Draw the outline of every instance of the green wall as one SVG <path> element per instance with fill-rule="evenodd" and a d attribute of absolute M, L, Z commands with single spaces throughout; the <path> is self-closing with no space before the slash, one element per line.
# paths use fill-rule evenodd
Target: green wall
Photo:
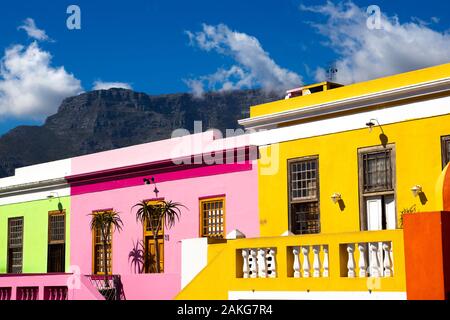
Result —
<path fill-rule="evenodd" d="M 8 219 L 15 217 L 24 217 L 23 265 L 23 273 L 47 273 L 48 228 L 48 212 L 58 210 L 58 198 L 39 200 L 0 206 L 0 273 L 7 273 L 7 245 Z M 65 268 L 67 273 L 70 263 L 70 197 L 61 197 L 60 201 L 63 207 L 66 211 L 66 249 Z"/>

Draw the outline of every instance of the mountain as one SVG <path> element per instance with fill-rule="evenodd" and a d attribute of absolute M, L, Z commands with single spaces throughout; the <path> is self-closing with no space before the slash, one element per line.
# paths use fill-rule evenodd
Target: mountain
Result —
<path fill-rule="evenodd" d="M 249 116 L 249 106 L 280 99 L 279 95 L 258 90 L 241 90 L 219 93 L 207 93 L 200 99 L 188 93 L 160 95 L 150 95 L 129 90 L 113 88 L 108 90 L 92 91 L 65 99 L 60 106 L 57 113 L 47 118 L 43 126 L 19 126 L 0 137 L 0 177 L 14 175 L 14 168 L 76 156 L 169 138 L 173 130 L 183 127 L 193 133 L 194 121 L 202 121 L 203 129 L 216 128 L 224 132 L 227 128 L 232 129 L 239 128 L 237 120 Z"/>

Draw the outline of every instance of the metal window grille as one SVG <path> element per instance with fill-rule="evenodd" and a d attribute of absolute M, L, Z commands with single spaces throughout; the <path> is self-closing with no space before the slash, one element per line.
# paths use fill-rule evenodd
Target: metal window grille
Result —
<path fill-rule="evenodd" d="M 291 231 L 295 234 L 309 234 L 320 233 L 320 221 L 319 206 L 317 201 L 315 202 L 296 203 L 291 205 Z"/>
<path fill-rule="evenodd" d="M 366 153 L 362 155 L 363 165 L 363 186 L 364 192 L 370 192 L 391 191 L 393 188 L 392 179 L 391 156 L 391 150 L 385 150 L 377 152 Z"/>
<path fill-rule="evenodd" d="M 51 214 L 49 217 L 49 243 L 60 243 L 65 241 L 65 215 L 63 214 Z"/>
<path fill-rule="evenodd" d="M 19 218 L 13 218 L 9 219 L 9 234 L 8 236 L 9 262 L 8 273 L 22 273 L 23 255 L 23 217 Z"/>
<path fill-rule="evenodd" d="M 201 202 L 202 219 L 202 237 L 220 238 L 224 238 L 224 199 L 216 199 L 214 200 L 207 200 Z"/>
<path fill-rule="evenodd" d="M 317 174 L 318 172 L 317 159 L 313 159 L 311 160 L 307 160 L 295 162 L 291 163 L 290 167 L 291 183 L 291 200 L 296 201 L 294 200 L 317 199 Z"/>

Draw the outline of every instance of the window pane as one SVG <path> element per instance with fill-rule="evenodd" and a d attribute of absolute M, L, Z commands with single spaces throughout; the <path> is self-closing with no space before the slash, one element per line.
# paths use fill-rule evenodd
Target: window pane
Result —
<path fill-rule="evenodd" d="M 13 218 L 9 219 L 9 223 L 8 246 L 8 273 L 22 273 L 23 253 L 22 247 L 23 235 L 23 218 Z"/>
<path fill-rule="evenodd" d="M 319 205 L 317 201 L 316 202 L 312 202 L 293 204 L 291 206 L 291 231 L 295 234 L 303 234 L 320 233 L 320 224 Z"/>
<path fill-rule="evenodd" d="M 219 200 L 203 201 L 200 206 L 202 209 L 201 215 L 202 223 L 202 236 L 207 237 L 220 238 L 224 238 L 224 199 L 217 199 Z"/>
<path fill-rule="evenodd" d="M 364 192 L 385 191 L 392 190 L 392 180 L 391 157 L 391 150 L 385 150 L 380 152 L 370 153 L 363 154 L 363 169 L 364 173 L 363 177 L 364 183 Z"/>
<path fill-rule="evenodd" d="M 310 160 L 300 161 L 293 163 L 291 163 L 290 168 L 291 173 L 290 174 L 291 179 L 290 183 L 291 195 L 291 200 L 317 199 L 317 163 L 317 159 Z"/>
<path fill-rule="evenodd" d="M 57 214 L 59 215 L 50 215 L 49 218 L 49 242 L 60 241 L 64 241 L 65 239 L 65 216 L 63 215 Z"/>

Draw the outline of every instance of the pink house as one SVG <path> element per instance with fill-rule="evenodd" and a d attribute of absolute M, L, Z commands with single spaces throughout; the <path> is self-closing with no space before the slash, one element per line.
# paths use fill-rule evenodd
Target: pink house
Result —
<path fill-rule="evenodd" d="M 119 212 L 124 225 L 122 232 L 114 232 L 112 239 L 111 273 L 119 276 L 123 290 L 122 294 L 125 299 L 172 299 L 206 264 L 206 258 L 202 254 L 209 238 L 226 237 L 233 229 L 238 229 L 248 237 L 259 237 L 257 185 L 256 148 L 251 147 L 246 136 L 215 140 L 212 132 L 201 133 L 88 155 L 72 159 L 71 175 L 66 178 L 71 188 L 71 245 L 70 264 L 79 269 L 81 274 L 101 274 L 102 269 L 100 265 L 102 249 L 96 247 L 95 235 L 90 229 L 90 214 L 96 211 L 112 209 Z M 134 205 L 140 200 L 166 199 L 181 203 L 188 209 L 182 208 L 181 220 L 171 229 L 165 229 L 158 239 L 163 252 L 161 261 L 162 273 L 151 273 L 144 265 L 144 252 L 151 251 L 152 245 L 141 223 L 136 221 Z M 189 246 L 191 257 L 182 257 L 182 246 Z M 152 177 L 155 183 L 145 184 L 144 179 L 151 183 Z M 155 186 L 159 192 L 154 193 Z"/>

